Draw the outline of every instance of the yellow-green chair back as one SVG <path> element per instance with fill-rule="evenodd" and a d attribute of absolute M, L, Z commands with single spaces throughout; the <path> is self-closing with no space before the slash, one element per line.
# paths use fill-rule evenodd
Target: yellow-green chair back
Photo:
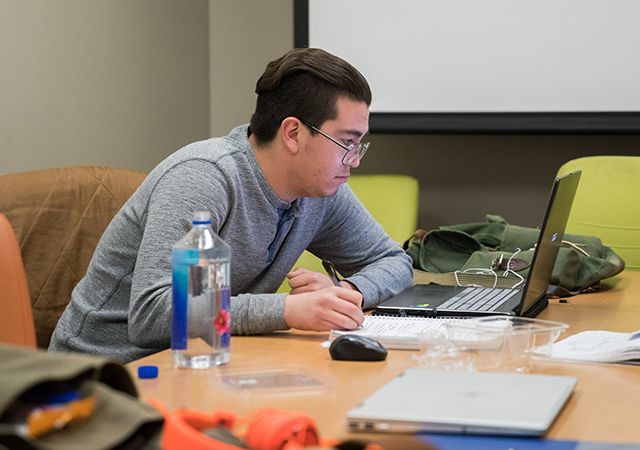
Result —
<path fill-rule="evenodd" d="M 627 268 L 640 269 L 640 157 L 630 156 L 594 156 L 575 159 L 567 162 L 558 170 L 558 176 L 580 169 L 582 174 L 567 227 L 567 233 L 591 235 L 598 237 L 624 259 Z"/>
<path fill-rule="evenodd" d="M 404 175 L 398 175 L 382 174 L 380 175 L 354 175 L 349 178 L 349 185 L 359 199 L 376 220 L 380 223 L 390 237 L 400 244 L 409 238 L 416 230 L 418 218 L 418 203 L 419 187 L 416 178 Z M 296 263 L 295 267 L 300 267 L 319 272 L 324 272 L 320 260 L 310 253 L 305 251 Z M 289 288 L 286 281 L 278 288 L 278 292 L 288 292 Z"/>

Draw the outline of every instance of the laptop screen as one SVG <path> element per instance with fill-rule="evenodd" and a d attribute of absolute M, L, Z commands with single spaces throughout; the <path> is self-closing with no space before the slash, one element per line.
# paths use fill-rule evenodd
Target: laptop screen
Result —
<path fill-rule="evenodd" d="M 581 173 L 577 171 L 555 180 L 540 234 L 532 261 L 531 268 L 524 290 L 525 294 L 519 314 L 525 314 L 546 292 L 560 246 L 562 241 Z"/>

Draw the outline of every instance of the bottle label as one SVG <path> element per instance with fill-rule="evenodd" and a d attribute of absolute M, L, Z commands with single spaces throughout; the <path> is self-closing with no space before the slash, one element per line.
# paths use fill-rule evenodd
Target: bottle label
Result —
<path fill-rule="evenodd" d="M 230 284 L 231 266 L 228 260 L 207 260 L 198 259 L 199 252 L 195 250 L 175 250 L 173 258 L 173 299 L 172 322 L 172 350 L 188 350 L 188 343 L 190 338 L 199 338 L 205 341 L 211 349 L 212 353 L 229 350 L 230 345 L 230 332 L 231 326 L 230 301 L 231 293 Z"/>
<path fill-rule="evenodd" d="M 187 350 L 187 344 L 188 334 L 187 327 L 187 314 L 189 275 L 189 265 L 197 263 L 199 251 L 195 250 L 174 250 L 172 257 L 172 323 L 171 346 L 172 350 Z"/>

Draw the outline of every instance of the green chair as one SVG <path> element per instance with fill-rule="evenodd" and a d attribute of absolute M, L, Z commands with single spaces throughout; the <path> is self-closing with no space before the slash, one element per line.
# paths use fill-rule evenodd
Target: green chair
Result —
<path fill-rule="evenodd" d="M 567 226 L 567 233 L 592 235 L 600 238 L 604 244 L 612 248 L 625 262 L 627 268 L 640 269 L 640 157 L 630 156 L 594 156 L 579 158 L 569 161 L 559 168 L 558 177 L 579 169 L 583 171 Z"/>
<path fill-rule="evenodd" d="M 372 215 L 383 227 L 389 236 L 398 243 L 402 243 L 412 235 L 416 230 L 418 218 L 418 202 L 419 188 L 417 180 L 411 176 L 382 174 L 383 175 L 354 175 L 350 177 L 348 183 L 363 204 Z M 310 253 L 305 251 L 296 263 L 294 267 L 301 267 L 318 272 L 324 272 L 319 259 Z M 286 279 L 277 292 L 289 292 L 289 287 Z"/>

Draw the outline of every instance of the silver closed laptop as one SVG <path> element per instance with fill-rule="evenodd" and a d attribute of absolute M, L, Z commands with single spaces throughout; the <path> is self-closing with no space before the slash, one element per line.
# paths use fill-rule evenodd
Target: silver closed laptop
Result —
<path fill-rule="evenodd" d="M 347 419 L 351 431 L 380 432 L 434 432 L 538 436 L 544 434 L 549 428 L 571 394 L 576 384 L 576 378 L 564 376 L 492 372 L 470 372 L 432 371 L 415 368 L 409 369 L 374 393 L 361 404 L 347 413 Z"/>

